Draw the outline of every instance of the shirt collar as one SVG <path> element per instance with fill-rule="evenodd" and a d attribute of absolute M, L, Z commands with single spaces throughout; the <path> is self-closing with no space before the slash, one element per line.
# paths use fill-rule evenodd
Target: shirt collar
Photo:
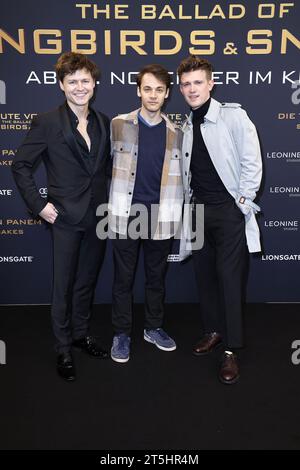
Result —
<path fill-rule="evenodd" d="M 72 124 L 77 126 L 78 122 L 79 122 L 78 118 L 74 112 L 73 111 L 68 104 L 69 103 L 66 103 L 67 107 L 67 110 Z M 87 118 L 88 121 L 90 121 L 93 112 L 92 108 L 89 107 L 88 109 L 89 111 Z"/>

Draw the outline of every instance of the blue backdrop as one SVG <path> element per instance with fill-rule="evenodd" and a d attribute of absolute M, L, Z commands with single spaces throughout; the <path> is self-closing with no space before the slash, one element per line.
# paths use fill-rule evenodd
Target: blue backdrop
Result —
<path fill-rule="evenodd" d="M 214 64 L 216 85 L 214 95 L 217 100 L 240 102 L 257 127 L 261 141 L 264 167 L 264 179 L 258 202 L 263 209 L 259 219 L 264 249 L 263 253 L 251 257 L 248 291 L 248 302 L 300 302 L 298 275 L 300 257 L 299 242 L 300 154 L 299 144 L 300 122 L 299 114 L 300 88 L 299 84 L 300 14 L 299 2 L 268 2 L 240 0 L 236 2 L 204 0 L 200 2 L 160 1 L 132 1 L 120 4 L 114 1 L 78 2 L 71 0 L 44 2 L 37 0 L 3 0 L 1 4 L 0 57 L 0 277 L 0 304 L 37 303 L 49 303 L 51 298 L 52 266 L 52 250 L 49 230 L 39 221 L 32 220 L 14 184 L 10 169 L 16 150 L 24 137 L 33 115 L 54 108 L 64 99 L 55 80 L 54 65 L 60 53 L 69 50 L 87 53 L 101 68 L 102 74 L 95 100 L 96 107 L 111 117 L 137 108 L 139 103 L 136 93 L 135 74 L 142 66 L 154 62 L 163 64 L 173 75 L 174 85 L 165 110 L 174 121 L 182 122 L 188 110 L 180 94 L 176 80 L 176 68 L 181 59 L 192 53 L 205 57 Z M 174 261 L 169 268 L 167 279 L 167 302 L 195 302 L 197 298 L 191 262 L 181 265 Z M 111 249 L 109 245 L 97 288 L 96 302 L 110 302 L 113 271 Z M 135 301 L 143 301 L 143 273 L 141 256 L 135 291 Z M 46 196 L 47 191 L 44 171 L 40 166 L 36 176 L 42 198 Z"/>

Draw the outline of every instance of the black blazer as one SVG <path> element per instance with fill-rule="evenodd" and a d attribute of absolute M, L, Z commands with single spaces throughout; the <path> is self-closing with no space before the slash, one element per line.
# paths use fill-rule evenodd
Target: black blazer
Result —
<path fill-rule="evenodd" d="M 20 192 L 28 207 L 35 217 L 46 205 L 45 199 L 40 196 L 33 177 L 34 168 L 43 160 L 47 174 L 48 202 L 52 202 L 58 210 L 62 221 L 72 225 L 76 224 L 84 217 L 93 195 L 93 200 L 96 205 L 107 202 L 107 179 L 109 174 L 110 160 L 110 140 L 109 119 L 102 113 L 95 111 L 101 131 L 101 138 L 98 153 L 93 171 L 91 171 L 81 155 L 80 151 L 72 130 L 66 103 L 55 110 L 35 117 L 32 122 L 31 128 L 16 155 L 12 167 L 13 175 Z"/>

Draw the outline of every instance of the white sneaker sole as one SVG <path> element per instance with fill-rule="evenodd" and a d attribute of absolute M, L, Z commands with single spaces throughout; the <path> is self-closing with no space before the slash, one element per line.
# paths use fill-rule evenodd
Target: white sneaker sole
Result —
<path fill-rule="evenodd" d="M 161 350 L 168 352 L 170 352 L 176 350 L 176 345 L 170 348 L 167 348 L 160 345 L 156 342 L 151 340 L 145 333 L 144 335 L 144 340 L 150 343 L 155 345 L 155 346 Z"/>
<path fill-rule="evenodd" d="M 111 359 L 116 362 L 120 363 L 124 363 L 128 362 L 130 357 L 128 356 L 129 357 L 122 359 L 124 358 L 118 358 L 113 356 L 111 352 Z"/>

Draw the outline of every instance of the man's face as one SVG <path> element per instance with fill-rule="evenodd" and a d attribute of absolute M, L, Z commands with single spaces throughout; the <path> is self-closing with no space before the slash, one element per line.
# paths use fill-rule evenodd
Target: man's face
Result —
<path fill-rule="evenodd" d="M 63 82 L 59 82 L 60 87 L 62 91 L 64 91 L 67 101 L 72 104 L 78 106 L 86 106 L 89 102 L 92 97 L 94 92 L 95 82 L 91 75 L 91 73 L 85 69 L 78 70 L 72 74 L 68 74 L 64 77 Z"/>
<path fill-rule="evenodd" d="M 137 95 L 141 98 L 142 106 L 145 109 L 149 112 L 155 112 L 159 111 L 162 107 L 166 98 L 168 97 L 169 91 L 164 83 L 158 80 L 154 75 L 150 73 L 146 73 L 142 79 L 141 86 L 137 90 Z"/>
<path fill-rule="evenodd" d="M 195 109 L 201 106 L 209 99 L 211 91 L 214 85 L 214 81 L 207 78 L 207 74 L 205 70 L 197 70 L 182 74 L 180 82 L 180 90 L 186 101 L 191 108 Z"/>

